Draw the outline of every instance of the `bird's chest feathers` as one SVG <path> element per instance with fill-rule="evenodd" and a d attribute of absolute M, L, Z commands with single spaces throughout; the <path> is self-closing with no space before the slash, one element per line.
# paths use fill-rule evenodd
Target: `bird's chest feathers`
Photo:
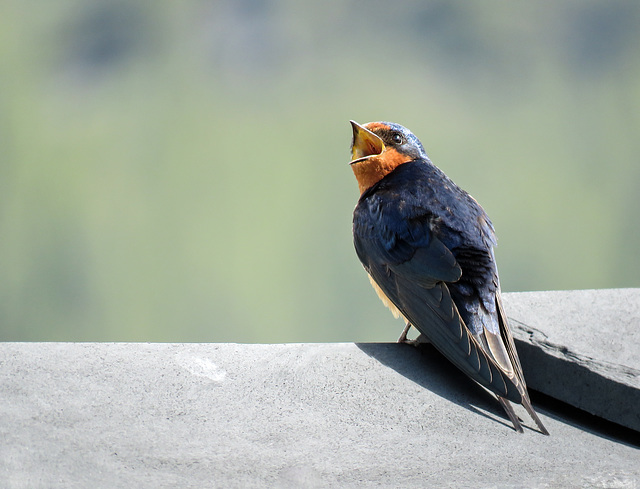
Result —
<path fill-rule="evenodd" d="M 380 240 L 387 251 L 398 245 L 398 242 L 412 243 L 413 245 L 428 244 L 429 235 L 439 237 L 442 233 L 442 218 L 432 213 L 430 209 L 415 205 L 407 196 L 397 195 L 390 199 L 379 199 L 375 197 L 368 199 L 364 206 L 365 222 L 369 224 L 363 230 L 367 237 Z"/>

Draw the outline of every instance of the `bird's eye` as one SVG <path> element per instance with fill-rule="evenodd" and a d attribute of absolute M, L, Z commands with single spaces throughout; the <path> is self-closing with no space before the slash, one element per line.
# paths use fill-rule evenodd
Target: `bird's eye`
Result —
<path fill-rule="evenodd" d="M 396 144 L 400 144 L 403 142 L 403 138 L 401 134 L 399 133 L 394 133 L 392 136 L 392 141 Z"/>

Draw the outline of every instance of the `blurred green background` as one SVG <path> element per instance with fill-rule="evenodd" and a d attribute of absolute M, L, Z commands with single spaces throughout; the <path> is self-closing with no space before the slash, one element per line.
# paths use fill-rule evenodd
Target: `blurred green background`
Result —
<path fill-rule="evenodd" d="M 433 161 L 480 201 L 494 221 L 501 243 L 496 251 L 505 291 L 640 286 L 640 2 L 553 1 L 509 2 L 331 0 L 319 3 L 288 0 L 169 1 L 97 0 L 6 0 L 0 3 L 0 340 L 285 342 L 342 341 L 394 341 L 402 328 L 378 301 L 353 250 L 350 225 L 358 191 L 349 165 L 350 120 L 391 120 L 407 126 L 421 139 Z"/>

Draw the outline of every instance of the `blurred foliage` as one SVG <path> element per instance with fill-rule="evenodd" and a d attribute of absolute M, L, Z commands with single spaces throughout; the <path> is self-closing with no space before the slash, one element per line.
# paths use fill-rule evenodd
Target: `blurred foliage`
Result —
<path fill-rule="evenodd" d="M 640 191 L 640 5 L 636 2 L 576 2 L 349 1 L 305 2 L 266 0 L 171 1 L 65 0 L 46 2 L 7 0 L 0 5 L 0 340 L 113 341 L 393 341 L 402 328 L 377 300 L 351 246 L 351 215 L 358 189 L 348 164 L 351 132 L 347 121 L 393 120 L 407 126 L 421 139 L 434 162 L 485 206 L 501 237 L 497 253 L 505 291 L 640 286 Z"/>

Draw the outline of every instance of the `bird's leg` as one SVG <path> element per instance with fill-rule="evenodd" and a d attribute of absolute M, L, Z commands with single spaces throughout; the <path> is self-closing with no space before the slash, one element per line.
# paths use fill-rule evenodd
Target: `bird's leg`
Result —
<path fill-rule="evenodd" d="M 421 344 L 427 344 L 431 342 L 421 333 L 415 340 L 411 340 L 407 339 L 408 333 L 412 325 L 408 320 L 406 325 L 401 335 L 398 340 L 398 343 L 402 343 L 407 344 L 413 346 L 417 346 Z"/>
<path fill-rule="evenodd" d="M 411 327 L 411 322 L 407 321 L 406 325 L 399 338 L 397 342 L 400 343 L 410 343 L 407 339 L 407 335 Z"/>

